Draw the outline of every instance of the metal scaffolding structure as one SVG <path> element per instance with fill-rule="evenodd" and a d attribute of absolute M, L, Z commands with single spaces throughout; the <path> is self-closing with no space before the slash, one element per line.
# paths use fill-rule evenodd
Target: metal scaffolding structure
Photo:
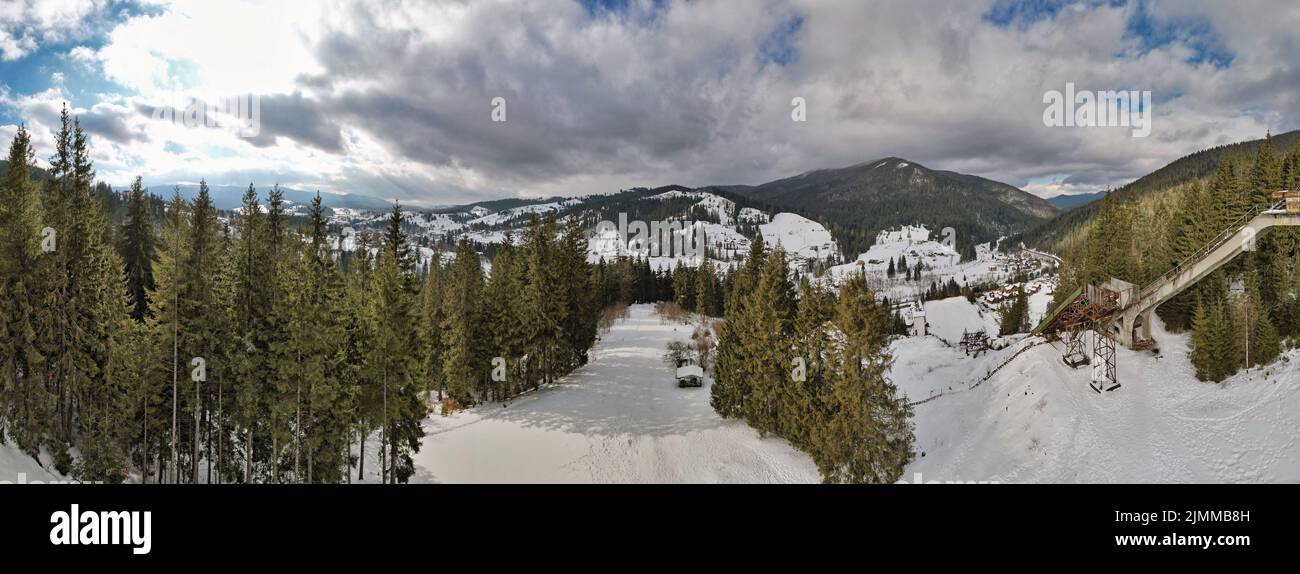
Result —
<path fill-rule="evenodd" d="M 1087 350 L 1086 340 L 1083 332 L 1076 329 L 1064 331 L 1061 335 L 1061 339 L 1065 346 L 1065 350 L 1062 357 L 1064 363 L 1072 368 L 1077 368 L 1081 366 L 1089 364 L 1090 360 Z"/>
<path fill-rule="evenodd" d="M 1090 386 L 1097 393 L 1114 390 L 1121 386 L 1117 379 L 1115 351 L 1115 340 L 1108 335 L 1104 330 L 1093 332 L 1093 371 Z"/>
<path fill-rule="evenodd" d="M 980 331 L 972 332 L 964 332 L 960 344 L 964 354 L 970 356 L 977 357 L 980 353 L 988 351 L 990 347 L 988 333 L 982 329 Z"/>
<path fill-rule="evenodd" d="M 1066 348 L 1061 356 L 1064 363 L 1073 368 L 1089 364 L 1094 365 L 1090 386 L 1097 392 L 1109 391 L 1120 387 L 1116 371 L 1115 339 L 1111 330 L 1114 325 L 1113 317 L 1120 311 L 1121 291 L 1125 286 L 1117 284 L 1091 285 L 1072 295 L 1073 300 L 1057 309 L 1048 325 L 1043 325 L 1044 330 L 1057 333 Z M 1092 334 L 1092 354 L 1087 353 L 1085 341 L 1089 330 Z"/>

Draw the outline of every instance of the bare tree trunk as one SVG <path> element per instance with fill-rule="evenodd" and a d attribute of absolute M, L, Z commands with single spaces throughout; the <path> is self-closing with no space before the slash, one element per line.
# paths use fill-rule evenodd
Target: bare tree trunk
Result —
<path fill-rule="evenodd" d="M 299 380 L 296 386 L 295 406 L 296 410 L 296 418 L 294 434 L 294 482 L 301 483 L 300 465 L 301 455 L 302 412 L 301 405 L 301 380 Z M 298 361 L 301 362 L 301 357 L 299 353 Z"/>
<path fill-rule="evenodd" d="M 194 406 L 195 416 L 195 425 L 193 430 L 194 436 L 194 448 L 192 456 L 192 484 L 197 484 L 199 476 L 200 458 L 199 459 L 200 447 L 200 428 L 202 411 L 201 406 L 201 397 L 200 393 L 201 389 L 199 382 L 195 380 L 195 402 Z"/>
<path fill-rule="evenodd" d="M 178 420 L 178 377 L 177 373 L 178 365 L 178 330 L 177 321 L 174 321 L 173 351 L 173 392 L 172 397 L 173 401 L 173 424 L 171 442 L 171 470 L 173 474 L 173 483 L 179 483 L 179 478 L 177 474 L 178 460 L 177 444 L 178 444 L 177 428 Z M 175 308 L 172 313 L 176 313 Z"/>
<path fill-rule="evenodd" d="M 252 472 L 253 450 L 253 431 L 250 427 L 247 432 L 245 462 L 245 484 L 252 484 Z"/>
<path fill-rule="evenodd" d="M 204 450 L 208 453 L 206 473 L 206 484 L 212 484 L 212 468 L 213 464 L 212 445 L 212 440 L 211 417 L 205 411 L 204 416 L 204 431 L 205 441 Z"/>
<path fill-rule="evenodd" d="M 272 440 L 273 438 L 272 452 L 270 457 L 272 465 L 272 484 L 280 484 L 279 467 L 279 446 L 278 441 L 279 435 L 274 429 L 276 421 L 274 415 L 272 418 Z"/>
<path fill-rule="evenodd" d="M 218 483 L 223 483 L 224 459 L 224 451 L 223 447 L 224 441 L 224 429 L 222 407 L 223 409 L 223 386 L 219 380 L 218 386 L 217 421 L 217 465 L 218 469 L 217 478 Z"/>
<path fill-rule="evenodd" d="M 387 389 L 387 366 L 385 366 L 383 377 L 383 389 L 382 394 L 383 398 L 382 402 L 383 410 L 381 433 L 381 483 L 387 484 L 389 469 L 387 465 L 388 437 L 387 432 L 388 428 Z"/>
<path fill-rule="evenodd" d="M 359 437 L 360 449 L 358 480 L 360 481 L 364 481 L 365 446 L 366 438 L 366 434 L 364 430 L 358 430 Z"/>
<path fill-rule="evenodd" d="M 172 311 L 173 317 L 173 392 L 172 397 L 173 401 L 173 424 L 171 444 L 173 483 L 178 483 L 179 479 L 177 474 L 178 464 L 177 441 L 178 403 L 178 336 L 179 306 L 179 292 L 173 285 L 174 299 Z M 174 277 L 179 277 L 179 257 L 176 257 L 174 265 Z M 178 249 L 178 245 L 173 247 Z"/>
<path fill-rule="evenodd" d="M 142 454 L 142 475 L 141 484 L 148 484 L 148 480 L 150 473 L 150 464 L 148 436 L 148 415 L 147 404 L 144 410 L 143 425 Z"/>
<path fill-rule="evenodd" d="M 307 458 L 307 483 L 311 484 L 314 480 L 314 470 L 313 466 L 314 460 L 314 449 L 308 451 Z M 312 404 L 310 398 L 314 396 L 314 384 L 309 388 L 308 419 L 311 420 L 313 415 Z"/>

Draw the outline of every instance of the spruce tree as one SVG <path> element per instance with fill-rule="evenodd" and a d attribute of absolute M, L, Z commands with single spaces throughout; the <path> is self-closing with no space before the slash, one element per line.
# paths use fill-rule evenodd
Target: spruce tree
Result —
<path fill-rule="evenodd" d="M 1237 351 L 1243 360 L 1238 364 L 1250 367 L 1265 364 L 1276 358 L 1280 352 L 1280 341 L 1275 327 L 1260 296 L 1259 278 L 1253 274 L 1248 274 L 1244 277 L 1245 287 L 1243 299 L 1240 304 L 1241 312 L 1239 320 L 1234 322 L 1240 329 L 1236 339 L 1242 343 Z"/>
<path fill-rule="evenodd" d="M 1254 207 L 1263 208 L 1273 204 L 1272 193 L 1282 188 L 1282 165 L 1274 149 L 1271 133 L 1269 133 L 1257 150 L 1257 154 L 1249 174 L 1249 184 L 1253 191 Z"/>
<path fill-rule="evenodd" d="M 746 302 L 763 271 L 765 258 L 762 238 L 759 234 L 751 241 L 750 249 L 743 265 L 730 276 L 731 288 L 724 301 L 724 318 L 718 329 L 718 352 L 715 364 L 715 381 L 710 388 L 710 404 L 719 415 L 725 418 L 745 416 L 747 400 L 750 394 L 751 382 L 746 371 L 751 360 L 752 347 L 748 343 L 749 333 L 753 332 Z"/>
<path fill-rule="evenodd" d="M 837 333 L 827 353 L 835 360 L 828 421 L 814 430 L 812 455 L 825 481 L 835 483 L 891 483 L 897 481 L 914 456 L 912 448 L 914 439 L 910 405 L 886 376 L 893 361 L 887 350 L 888 310 L 880 306 L 861 275 L 852 275 L 842 283 L 834 321 Z"/>
<path fill-rule="evenodd" d="M 696 282 L 692 273 L 683 263 L 679 261 L 672 271 L 672 280 L 673 286 L 674 302 L 683 309 L 689 311 L 695 310 L 695 286 Z"/>
<path fill-rule="evenodd" d="M 1215 236 L 1218 223 L 1212 207 L 1215 202 L 1207 188 L 1198 182 L 1190 185 L 1182 190 L 1169 235 L 1171 259 L 1170 268 L 1192 256 Z M 1177 331 L 1190 328 L 1192 308 L 1200 291 L 1200 287 L 1193 287 L 1176 296 L 1156 309 L 1170 329 Z M 1219 173 L 1210 188 L 1221 185 L 1226 189 L 1236 184 L 1222 183 L 1234 178 L 1228 164 L 1221 164 Z M 1162 274 L 1169 268 L 1157 270 Z"/>
<path fill-rule="evenodd" d="M 41 281 L 49 288 L 45 290 L 39 335 L 42 353 L 47 361 L 45 368 L 54 398 L 50 415 L 54 419 L 42 421 L 54 440 L 55 468 L 64 474 L 70 472 L 71 457 L 67 454 L 72 439 L 74 418 L 71 408 L 76 393 L 86 382 L 79 371 L 84 367 L 80 334 L 79 277 L 76 266 L 84 257 L 87 244 L 85 229 L 77 219 L 77 180 L 72 158 L 74 151 L 72 122 L 66 104 L 62 111 L 60 128 L 55 138 L 56 146 L 55 154 L 50 159 L 50 178 L 47 182 L 45 225 L 55 233 L 55 248 L 47 253 L 42 262 Z"/>
<path fill-rule="evenodd" d="M 224 315 L 218 299 L 218 287 L 215 280 L 224 258 L 221 251 L 223 243 L 216 212 L 206 181 L 200 181 L 199 190 L 189 211 L 189 221 L 183 241 L 185 245 L 180 266 L 180 276 L 172 278 L 179 283 L 179 362 L 184 384 L 183 407 L 189 411 L 182 432 L 187 438 L 181 450 L 189 456 L 189 481 L 200 482 L 201 441 L 204 435 L 205 408 L 209 401 L 205 396 L 210 388 L 208 383 L 217 372 L 226 368 L 218 359 L 223 354 L 221 347 L 227 341 L 220 327 Z M 188 375 L 195 359 L 202 359 L 207 376 L 203 382 L 192 381 Z"/>
<path fill-rule="evenodd" d="M 234 222 L 235 238 L 231 254 L 234 277 L 231 298 L 232 339 L 239 349 L 231 366 L 236 372 L 233 403 L 231 411 L 242 438 L 237 448 L 243 467 L 242 482 L 252 482 L 260 478 L 261 461 L 269 461 L 268 448 L 271 386 L 274 380 L 269 357 L 272 328 L 274 266 L 270 263 L 267 215 L 260 204 L 255 186 L 250 184 L 243 196 L 240 209 Z M 156 272 L 162 268 L 161 264 L 155 267 Z"/>
<path fill-rule="evenodd" d="M 751 358 L 743 369 L 749 382 L 749 395 L 745 401 L 745 416 L 749 423 L 762 434 L 778 433 L 782 406 L 788 401 L 787 394 L 792 369 L 789 342 L 793 328 L 794 306 L 793 288 L 787 276 L 788 269 L 785 251 L 778 246 L 770 254 L 754 291 L 744 303 L 743 312 L 747 315 L 746 330 L 740 334 Z"/>
<path fill-rule="evenodd" d="M 156 289 L 149 297 L 155 304 L 155 311 L 150 325 L 159 357 L 165 357 L 164 377 L 169 383 L 164 391 L 166 428 L 168 436 L 158 475 L 161 481 L 178 482 L 179 450 L 180 446 L 179 423 L 181 394 L 179 385 L 181 365 L 180 350 L 180 327 L 183 309 L 180 299 L 184 290 L 183 265 L 187 258 L 189 217 L 188 206 L 176 188 L 167 207 L 159 249 L 159 261 L 155 268 Z"/>
<path fill-rule="evenodd" d="M 1280 171 L 1282 188 L 1289 190 L 1300 190 L 1300 143 L 1297 143 L 1287 154 L 1282 164 Z"/>
<path fill-rule="evenodd" d="M 705 259 L 697 271 L 694 289 L 694 297 L 696 312 L 706 316 L 717 316 L 718 312 L 716 298 L 717 279 L 715 270 L 711 260 Z"/>
<path fill-rule="evenodd" d="M 414 281 L 410 250 L 400 229 L 401 209 L 395 205 L 370 285 L 369 316 L 372 344 L 367 355 L 367 365 L 380 390 L 381 457 L 384 481 L 391 483 L 406 482 L 415 471 L 411 454 L 418 450 L 423 431 L 420 423 L 425 414 L 418 363 L 412 349 L 418 348 L 418 329 L 412 288 Z"/>
<path fill-rule="evenodd" d="M 443 308 L 446 289 L 446 270 L 441 260 L 441 254 L 435 252 L 420 293 L 420 318 L 419 327 L 422 356 L 422 365 L 426 377 L 425 386 L 429 391 L 436 391 L 439 403 L 445 390 L 443 374 L 443 362 L 446 350 L 442 335 L 442 327 L 444 319 Z"/>
<path fill-rule="evenodd" d="M 459 241 L 449 274 L 447 289 L 443 304 L 443 318 L 442 333 L 445 354 L 443 360 L 443 376 L 448 394 L 460 404 L 469 405 L 476 401 L 475 395 L 486 371 L 482 354 L 482 340 L 479 297 L 483 284 L 481 265 L 467 238 L 463 238 Z M 534 354 L 529 361 L 537 359 Z"/>
<path fill-rule="evenodd" d="M 106 412 L 102 415 L 122 417 L 114 421 L 118 424 L 117 437 L 120 447 L 129 453 L 129 463 L 139 470 L 141 482 L 146 484 L 159 478 L 152 473 L 160 462 L 160 456 L 165 456 L 167 443 L 163 440 L 170 425 L 170 412 L 166 418 L 168 425 L 163 425 L 165 405 L 163 399 L 165 375 L 159 365 L 162 361 L 152 337 L 153 333 L 146 324 L 128 318 L 118 327 L 107 370 L 107 379 L 117 393 L 125 394 L 125 402 L 117 413 Z M 121 473 L 106 474 L 102 479 L 106 481 L 119 481 Z M 90 454 L 89 459 L 99 458 Z"/>
<path fill-rule="evenodd" d="M 1101 210 L 1087 238 L 1082 279 L 1085 284 L 1099 284 L 1113 277 L 1125 280 L 1136 280 L 1136 268 L 1133 233 L 1133 212 L 1131 206 L 1124 200 L 1118 198 L 1113 194 L 1109 194 L 1101 200 Z"/>
<path fill-rule="evenodd" d="M 1218 382 L 1233 374 L 1241 364 L 1242 359 L 1239 353 L 1241 346 L 1236 339 L 1236 332 L 1228 316 L 1226 302 L 1221 294 L 1211 293 L 1204 296 L 1197 304 L 1193 314 L 1191 339 L 1192 347 L 1190 357 L 1199 379 Z"/>
<path fill-rule="evenodd" d="M 1004 336 L 1029 331 L 1028 298 L 1021 283 L 1017 288 L 1015 299 L 1009 304 L 1004 305 L 1001 311 L 1000 324 L 1000 334 Z"/>
<path fill-rule="evenodd" d="M 487 356 L 492 360 L 499 358 L 506 362 L 506 376 L 504 381 L 490 379 L 488 391 L 492 400 L 505 400 L 515 394 L 520 373 L 516 370 L 521 362 L 524 342 L 519 324 L 519 309 L 512 301 L 523 285 L 523 278 L 512 234 L 508 235 L 492 261 L 492 272 L 484 290 L 482 300 L 482 320 L 485 325 Z M 491 365 L 494 371 L 497 365 Z"/>
<path fill-rule="evenodd" d="M 155 288 L 153 273 L 153 265 L 156 258 L 153 221 L 147 191 L 143 188 L 141 178 L 137 177 L 133 182 L 127 198 L 127 211 L 126 218 L 122 225 L 119 252 L 123 260 L 129 298 L 128 302 L 131 318 L 142 324 L 151 314 L 149 292 Z"/>
<path fill-rule="evenodd" d="M 792 375 L 779 423 L 780 434 L 797 447 L 806 451 L 812 448 L 814 430 L 826 424 L 829 411 L 831 388 L 827 379 L 827 351 L 829 343 L 829 324 L 834 301 L 831 295 L 804 277 L 800 283 L 800 295 L 793 324 Z"/>
<path fill-rule="evenodd" d="M 0 442 L 8 433 L 22 450 L 33 456 L 37 454 L 43 438 L 47 404 L 52 402 L 53 396 L 43 383 L 46 360 L 41 351 L 40 341 L 42 298 L 48 287 L 42 281 L 42 205 L 36 184 L 32 181 L 31 172 L 35 159 L 28 132 L 21 125 L 12 140 L 7 158 L 8 168 L 0 184 L 0 328 L 0 409 Z"/>
<path fill-rule="evenodd" d="M 524 330 L 525 349 L 527 356 L 525 379 L 535 387 L 551 382 L 557 371 L 556 364 L 557 352 L 563 339 L 561 331 L 565 322 L 566 308 L 562 299 L 554 296 L 554 290 L 561 284 L 554 246 L 554 239 L 558 233 L 553 216 L 548 215 L 547 219 L 532 218 L 525 232 L 522 250 L 526 268 L 526 284 L 522 295 L 524 305 L 521 320 Z M 648 258 L 637 263 L 636 300 L 644 302 L 655 290 L 653 274 L 648 266 Z M 466 273 L 472 275 L 467 266 Z M 475 282 L 472 276 L 468 281 Z"/>
<path fill-rule="evenodd" d="M 121 274 L 122 262 L 110 244 L 110 235 L 104 205 L 92 188 L 94 173 L 89 157 L 88 141 L 78 121 L 74 120 L 72 160 L 73 191 L 71 210 L 81 252 L 68 268 L 76 275 L 69 281 L 76 287 L 71 290 L 77 328 L 72 333 L 74 357 L 71 361 L 74 393 L 65 409 L 79 423 L 83 458 L 76 474 L 83 480 L 120 480 L 125 474 L 125 452 L 119 445 L 118 434 L 124 424 L 122 413 L 126 406 L 127 390 L 107 378 L 105 367 L 109 363 L 114 334 L 126 312 L 123 306 L 126 284 Z"/>
<path fill-rule="evenodd" d="M 559 266 L 560 287 L 564 296 L 565 308 L 562 326 L 564 335 L 565 373 L 588 363 L 588 351 L 596 339 L 596 324 L 600 306 L 593 289 L 593 268 L 587 259 L 587 240 L 578 218 L 570 218 L 566 223 L 556 249 Z"/>

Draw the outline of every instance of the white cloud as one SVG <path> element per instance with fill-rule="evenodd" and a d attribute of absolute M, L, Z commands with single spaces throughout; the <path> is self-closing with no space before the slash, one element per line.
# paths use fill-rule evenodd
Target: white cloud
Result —
<path fill-rule="evenodd" d="M 41 44 L 61 42 L 83 29 L 81 25 L 86 18 L 102 10 L 107 5 L 107 0 L 7 0 L 0 4 L 0 60 L 11 61 L 22 58 L 36 51 Z"/>
<path fill-rule="evenodd" d="M 188 92 L 229 95 L 245 93 L 288 93 L 296 87 L 294 81 L 299 74 L 317 71 L 307 43 L 323 5 L 311 2 L 256 2 L 249 0 L 210 1 L 206 0 L 175 0 L 162 14 L 134 16 L 116 27 L 109 35 L 107 43 L 96 53 L 109 79 L 147 96 Z"/>
<path fill-rule="evenodd" d="M 625 11 L 592 16 L 574 1 L 390 1 L 381 9 L 356 1 L 283 2 L 175 0 L 156 14 L 134 16 L 114 27 L 101 48 L 74 47 L 67 57 L 125 88 L 83 108 L 102 122 L 100 175 L 122 184 L 135 174 L 188 181 L 262 173 L 325 190 L 359 192 L 432 204 L 511 194 L 543 195 L 606 192 L 633 185 L 756 183 L 805 171 L 893 156 L 1006 181 L 1044 195 L 1093 191 L 1122 184 L 1196 149 L 1300 127 L 1300 67 L 1291 62 L 1300 49 L 1300 4 L 1257 1 L 1246 7 L 1200 0 L 1150 0 L 1144 7 L 1154 25 L 1176 31 L 1154 47 L 1124 32 L 1136 7 L 1081 3 L 1040 21 L 1000 27 L 983 20 L 992 0 L 883 2 L 804 0 L 632 2 Z M 1153 136 L 1131 139 L 1127 130 L 1050 128 L 1042 125 L 1042 93 L 1071 83 L 1089 90 L 1150 89 L 1156 100 Z M 183 103 L 184 94 L 216 97 L 259 93 L 267 104 L 263 138 L 247 141 L 220 130 L 186 129 L 150 121 L 142 109 Z M 0 57 L 29 50 L 46 32 L 31 24 L 0 27 Z M 91 2 L 74 2 L 25 21 L 62 22 Z M 1225 69 L 1193 57 L 1208 44 L 1233 58 Z M 509 122 L 491 123 L 489 101 L 498 95 L 508 99 Z M 808 123 L 790 122 L 790 99 L 807 99 Z"/>

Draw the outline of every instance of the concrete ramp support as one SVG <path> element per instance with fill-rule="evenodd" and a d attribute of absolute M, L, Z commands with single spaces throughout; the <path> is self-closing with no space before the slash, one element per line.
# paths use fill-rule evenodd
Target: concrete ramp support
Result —
<path fill-rule="evenodd" d="M 1154 309 L 1212 273 L 1245 251 L 1252 251 L 1257 238 L 1270 228 L 1284 226 L 1300 226 L 1300 213 L 1275 208 L 1262 212 L 1237 229 L 1226 231 L 1187 260 L 1141 290 L 1130 304 L 1126 305 L 1111 325 L 1112 335 L 1121 345 L 1132 349 L 1151 338 L 1150 327 Z"/>

